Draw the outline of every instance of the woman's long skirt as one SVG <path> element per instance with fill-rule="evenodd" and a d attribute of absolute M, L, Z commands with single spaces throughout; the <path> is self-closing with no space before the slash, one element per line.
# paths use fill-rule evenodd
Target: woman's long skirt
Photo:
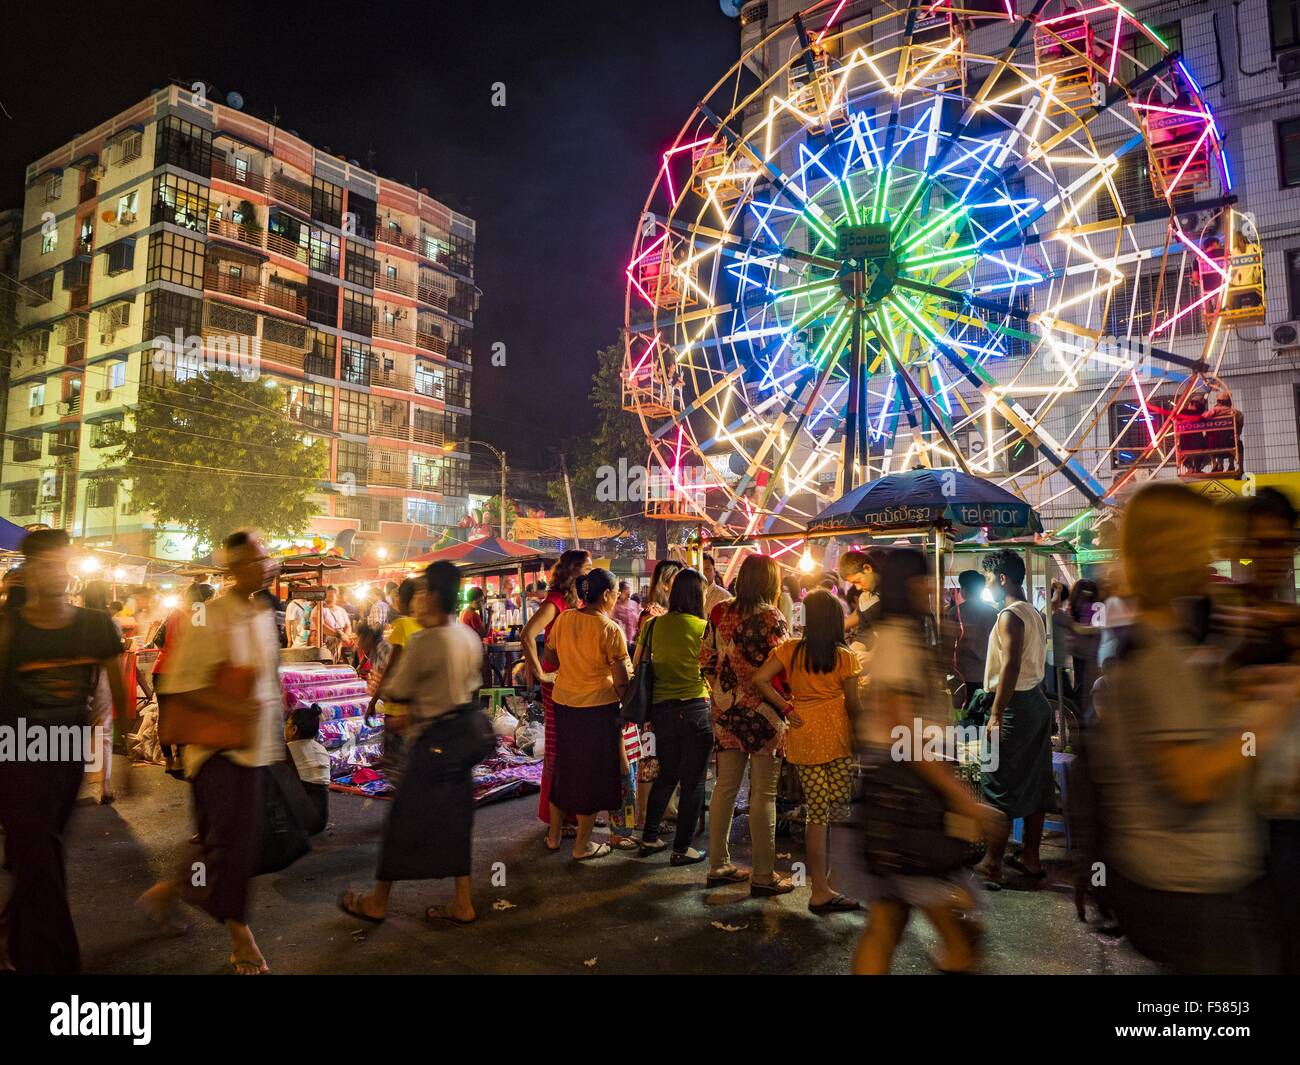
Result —
<path fill-rule="evenodd" d="M 555 704 L 554 713 L 557 755 L 551 785 L 551 801 L 570 814 L 587 815 L 620 808 L 622 800 L 622 775 L 619 748 L 624 741 L 618 703 L 595 707 L 571 707 Z"/>

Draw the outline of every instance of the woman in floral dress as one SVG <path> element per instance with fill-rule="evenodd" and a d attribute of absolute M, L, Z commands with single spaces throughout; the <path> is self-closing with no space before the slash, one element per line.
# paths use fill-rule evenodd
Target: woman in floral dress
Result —
<path fill-rule="evenodd" d="M 776 799 L 786 734 L 785 708 L 771 705 L 751 682 L 755 673 L 787 635 L 786 621 L 777 607 L 780 586 L 778 565 L 769 556 L 753 555 L 745 559 L 736 581 L 736 598 L 715 608 L 701 645 L 701 671 L 710 681 L 715 740 L 717 745 L 717 779 L 710 807 L 710 870 L 706 879 L 709 886 L 750 881 L 751 897 L 768 897 L 793 891 L 793 882 L 775 871 Z M 750 774 L 749 822 L 753 860 L 752 872 L 731 862 L 728 844 L 736 800 L 746 765 Z"/>

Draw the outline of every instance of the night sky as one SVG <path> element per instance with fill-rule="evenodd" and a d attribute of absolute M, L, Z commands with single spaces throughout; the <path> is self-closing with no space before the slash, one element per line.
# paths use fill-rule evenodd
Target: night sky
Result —
<path fill-rule="evenodd" d="M 637 219 L 664 150 L 700 97 L 738 58 L 739 27 L 713 0 L 432 0 L 421 3 L 130 3 L 115 5 L 6 0 L 0 26 L 9 57 L 0 69 L 0 144 L 0 207 L 21 206 L 25 165 L 135 102 L 174 77 L 241 92 L 245 111 L 268 119 L 278 109 L 281 126 L 364 165 L 371 149 L 378 174 L 420 187 L 478 220 L 477 281 L 484 294 L 474 328 L 473 434 L 510 449 L 513 467 L 547 468 L 546 446 L 594 425 L 586 398 L 596 349 L 616 339 L 623 315 L 623 271 Z M 507 367 L 492 368 L 489 356 L 495 341 L 506 343 Z M 507 107 L 491 106 L 492 83 L 506 85 Z"/>

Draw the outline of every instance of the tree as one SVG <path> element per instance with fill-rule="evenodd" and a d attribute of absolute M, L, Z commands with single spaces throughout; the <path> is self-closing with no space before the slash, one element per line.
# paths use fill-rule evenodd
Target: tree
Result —
<path fill-rule="evenodd" d="M 656 537 L 660 558 L 668 553 L 665 522 L 646 520 L 642 515 L 643 499 L 629 499 L 626 492 L 618 492 L 624 498 L 605 500 L 606 491 L 598 492 L 598 486 L 609 483 L 611 471 L 623 470 L 628 471 L 647 463 L 648 444 L 638 415 L 622 409 L 622 376 L 625 348 L 621 339 L 597 352 L 597 366 L 588 397 L 599 421 L 596 434 L 572 442 L 565 448 L 576 514 L 619 524 L 643 538 Z M 569 512 L 563 479 L 548 482 L 548 494 L 564 515 Z"/>
<path fill-rule="evenodd" d="M 313 498 L 328 473 L 328 445 L 321 439 L 311 440 L 292 418 L 281 390 L 267 388 L 263 380 L 246 380 L 239 373 L 213 371 L 185 379 L 142 385 L 132 426 L 119 429 L 109 440 L 117 448 L 110 461 L 120 463 L 132 484 L 132 499 L 140 509 L 153 512 L 159 521 L 180 525 L 210 548 L 236 527 L 256 527 L 268 536 L 288 537 L 301 533 L 319 509 Z"/>

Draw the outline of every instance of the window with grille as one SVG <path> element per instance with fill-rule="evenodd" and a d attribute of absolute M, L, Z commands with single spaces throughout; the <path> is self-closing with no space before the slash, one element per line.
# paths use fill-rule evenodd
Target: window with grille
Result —
<path fill-rule="evenodd" d="M 38 460 L 42 457 L 42 441 L 40 437 L 18 437 L 13 440 L 12 459 L 16 462 L 27 462 Z"/>
<path fill-rule="evenodd" d="M 1279 177 L 1281 187 L 1293 187 L 1300 186 L 1300 117 L 1278 122 L 1276 128 L 1280 176 Z"/>
<path fill-rule="evenodd" d="M 1164 202 L 1154 193 L 1150 176 L 1149 160 L 1145 150 L 1140 145 L 1120 157 L 1117 168 L 1112 175 L 1118 202 L 1128 216 L 1161 208 Z M 1102 221 L 1118 217 L 1115 200 L 1108 187 L 1103 187 L 1095 197 L 1097 220 Z"/>
<path fill-rule="evenodd" d="M 340 242 L 339 237 L 313 226 L 310 230 L 309 257 L 309 265 L 313 270 L 335 276 L 339 274 Z"/>
<path fill-rule="evenodd" d="M 188 296 L 166 290 L 157 289 L 146 292 L 143 337 L 147 341 L 159 336 L 173 338 L 178 328 L 184 337 L 201 333 L 203 321 L 203 302 L 201 298 Z"/>
<path fill-rule="evenodd" d="M 212 158 L 212 135 L 210 131 L 174 116 L 168 116 L 157 123 L 155 165 L 168 164 L 205 177 L 210 177 Z"/>
<path fill-rule="evenodd" d="M 372 335 L 374 316 L 373 297 L 345 290 L 344 295 L 342 327 L 345 331 L 364 336 Z"/>
<path fill-rule="evenodd" d="M 340 388 L 338 396 L 338 431 L 352 433 L 356 435 L 368 435 L 370 426 L 370 413 L 369 398 L 366 394 Z"/>
<path fill-rule="evenodd" d="M 335 228 L 342 228 L 342 188 L 320 178 L 314 178 L 312 185 L 312 217 L 325 224 Z"/>
<path fill-rule="evenodd" d="M 207 188 L 199 183 L 169 174 L 161 174 L 154 179 L 151 224 L 166 223 L 197 232 L 206 232 L 209 213 L 209 196 Z"/>
<path fill-rule="evenodd" d="M 124 300 L 107 305 L 98 311 L 98 328 L 101 333 L 110 335 L 129 325 L 132 302 Z"/>
<path fill-rule="evenodd" d="M 10 512 L 15 515 L 27 516 L 35 514 L 36 508 L 36 497 L 37 491 L 35 486 L 24 486 L 10 490 Z"/>
<path fill-rule="evenodd" d="M 89 436 L 89 447 L 94 448 L 101 448 L 114 445 L 113 435 L 122 428 L 121 418 L 92 423 Z"/>
<path fill-rule="evenodd" d="M 309 321 L 331 326 L 338 326 L 338 286 L 310 276 L 307 287 L 307 317 Z"/>
<path fill-rule="evenodd" d="M 1122 50 L 1124 54 L 1117 66 L 1117 79 L 1122 85 L 1130 82 L 1142 72 L 1159 62 L 1167 54 L 1144 34 L 1135 32 L 1124 42 Z M 1151 27 L 1152 31 L 1167 45 L 1169 50 L 1182 52 L 1183 42 L 1180 21 L 1174 21 Z"/>
<path fill-rule="evenodd" d="M 352 384 L 365 385 L 370 384 L 370 376 L 373 358 L 369 346 L 343 340 L 342 345 L 342 358 L 340 379 Z"/>
<path fill-rule="evenodd" d="M 340 480 L 349 475 L 355 483 L 365 483 L 368 467 L 368 448 L 366 444 L 341 439 L 338 444 L 336 473 Z"/>
<path fill-rule="evenodd" d="M 142 136 L 139 130 L 124 130 L 110 138 L 106 143 L 106 156 L 110 165 L 121 166 L 140 158 L 142 154 Z"/>
<path fill-rule="evenodd" d="M 1157 266 L 1141 270 L 1135 287 L 1133 278 L 1128 276 L 1110 290 L 1105 332 L 1114 338 L 1147 336 L 1153 328 L 1163 323 L 1199 298 L 1199 291 L 1193 288 L 1190 269 L 1183 271 L 1180 284 L 1180 270 L 1177 264 L 1169 263 L 1162 274 Z M 1173 337 L 1206 332 L 1200 307 L 1181 315 L 1171 328 Z M 1165 341 L 1171 338 L 1170 332 L 1162 332 Z"/>
<path fill-rule="evenodd" d="M 164 230 L 153 233 L 149 239 L 149 248 L 146 281 L 163 281 L 195 289 L 202 289 L 205 263 L 205 246 L 202 241 L 185 237 L 180 234 Z"/>
<path fill-rule="evenodd" d="M 1268 17 L 1271 49 L 1274 57 L 1280 52 L 1300 45 L 1300 0 L 1269 0 Z"/>
<path fill-rule="evenodd" d="M 345 273 L 346 280 L 352 283 L 365 288 L 373 288 L 376 269 L 376 261 L 373 255 L 362 245 L 349 241 L 348 243 Z"/>
<path fill-rule="evenodd" d="M 112 276 L 131 270 L 134 264 L 135 241 L 131 239 L 124 239 L 113 244 L 104 249 L 106 274 Z"/>
<path fill-rule="evenodd" d="M 1112 468 L 1123 469 L 1138 465 L 1144 451 L 1151 443 L 1152 431 L 1159 435 L 1162 423 L 1160 414 L 1148 410 L 1144 413 L 1142 405 L 1136 400 L 1115 400 L 1109 407 L 1109 426 L 1111 443 L 1110 458 Z M 1154 451 L 1139 464 L 1146 466 L 1156 465 L 1160 460 L 1159 454 Z"/>
<path fill-rule="evenodd" d="M 376 219 L 376 205 L 375 201 L 349 190 L 348 197 L 348 212 L 354 216 L 354 227 L 353 231 L 356 235 L 372 240 L 375 231 Z"/>
<path fill-rule="evenodd" d="M 309 383 L 298 386 L 298 401 L 300 405 L 300 421 L 319 430 L 331 430 L 334 399 L 334 388 L 328 385 Z"/>
<path fill-rule="evenodd" d="M 115 506 L 117 498 L 118 481 L 101 477 L 90 481 L 87 487 L 87 500 L 86 505 L 90 508 L 109 508 Z"/>

